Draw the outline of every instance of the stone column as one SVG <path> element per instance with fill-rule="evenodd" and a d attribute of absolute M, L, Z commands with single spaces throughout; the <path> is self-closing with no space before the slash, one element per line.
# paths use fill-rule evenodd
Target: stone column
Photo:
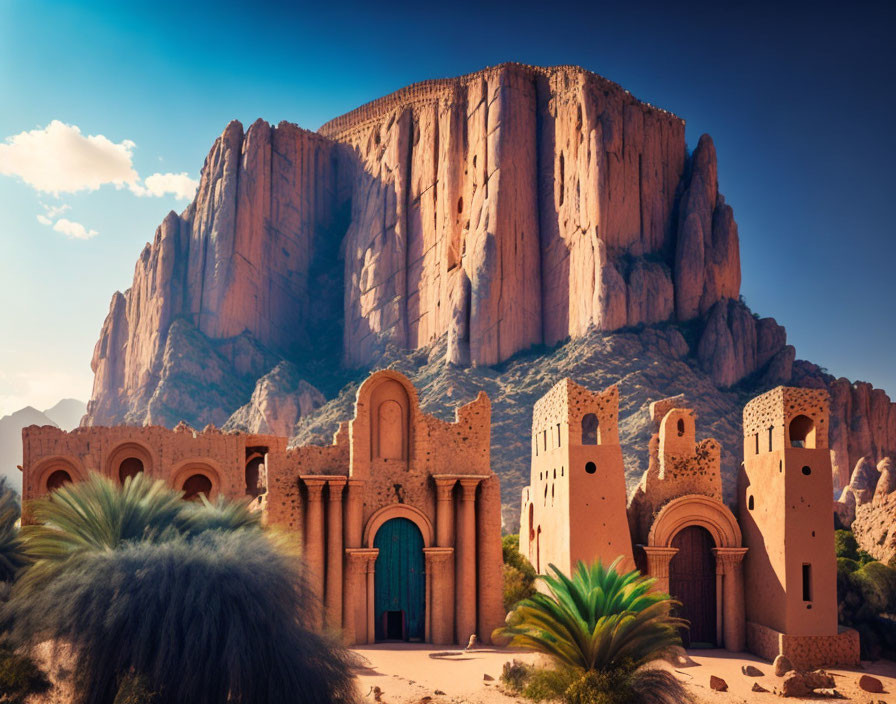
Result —
<path fill-rule="evenodd" d="M 436 546 L 444 548 L 453 548 L 455 544 L 455 511 L 453 491 L 457 481 L 456 476 L 439 475 L 434 477 L 436 488 Z M 444 579 L 440 580 L 442 591 L 440 597 L 445 599 L 445 603 L 450 604 L 452 608 L 446 609 L 445 616 L 448 632 L 447 640 L 436 640 L 432 641 L 442 644 L 449 644 L 453 642 L 455 623 L 455 564 L 453 559 L 441 566 Z"/>
<path fill-rule="evenodd" d="M 362 509 L 365 480 L 349 478 L 346 483 L 345 490 L 347 496 L 343 502 L 344 508 L 344 542 L 347 555 L 351 549 L 361 548 L 362 540 Z M 351 597 L 349 583 L 351 576 L 347 569 L 344 577 L 345 581 L 343 603 L 343 627 L 346 632 L 346 643 L 363 642 L 356 641 L 348 631 L 350 623 L 353 632 L 357 632 L 360 627 L 355 621 L 355 613 L 360 592 L 360 588 L 355 587 L 354 596 Z"/>
<path fill-rule="evenodd" d="M 426 607 L 429 626 L 428 640 L 434 644 L 449 644 L 453 642 L 454 606 L 453 589 L 449 589 L 453 571 L 453 563 L 454 549 L 449 547 L 433 547 L 424 549 L 428 587 L 428 597 Z"/>
<path fill-rule="evenodd" d="M 722 603 L 724 648 L 733 652 L 743 651 L 745 647 L 745 617 L 742 560 L 749 548 L 715 548 L 713 551 L 716 557 L 717 563 L 721 565 L 723 576 Z"/>
<path fill-rule="evenodd" d="M 678 552 L 678 548 L 651 546 L 641 546 L 647 558 L 647 574 L 657 580 L 655 587 L 657 590 L 668 593 L 669 589 L 669 567 L 671 560 Z"/>
<path fill-rule="evenodd" d="M 346 565 L 344 605 L 344 622 L 343 627 L 344 639 L 347 644 L 365 644 L 373 641 L 373 632 L 368 636 L 368 586 L 367 573 L 369 563 L 377 558 L 378 550 L 346 548 Z"/>
<path fill-rule="evenodd" d="M 315 611 L 311 621 L 318 629 L 322 624 L 322 618 L 325 560 L 324 553 L 325 549 L 324 520 L 322 497 L 322 491 L 325 480 L 308 477 L 302 477 L 307 489 L 307 508 L 305 518 L 305 557 L 309 574 L 309 585 L 316 602 Z"/>
<path fill-rule="evenodd" d="M 329 493 L 326 542 L 327 546 L 326 577 L 325 608 L 325 620 L 327 628 L 335 630 L 342 628 L 343 592 L 343 511 L 342 498 L 345 480 L 339 479 L 329 479 L 328 483 Z"/>
<path fill-rule="evenodd" d="M 348 478 L 346 489 L 348 493 L 345 503 L 345 539 L 346 547 L 353 548 L 360 548 L 362 541 L 362 511 L 365 480 L 361 479 Z"/>
<path fill-rule="evenodd" d="M 455 604 L 456 642 L 461 645 L 465 645 L 472 634 L 476 633 L 477 624 L 476 605 L 476 543 L 475 494 L 480 478 L 462 478 L 460 482 L 462 490 L 458 514 L 455 556 L 456 560 L 456 593 Z"/>
<path fill-rule="evenodd" d="M 368 549 L 367 556 L 366 572 L 367 590 L 366 600 L 367 618 L 367 643 L 375 643 L 375 564 L 379 549 Z"/>
<path fill-rule="evenodd" d="M 493 475 L 483 481 L 479 490 L 479 497 L 477 511 L 477 592 L 478 636 L 483 643 L 491 643 L 492 632 L 504 623 L 505 614 L 503 604 L 503 558 L 502 553 L 500 484 L 497 476 Z"/>
<path fill-rule="evenodd" d="M 433 478 L 435 482 L 437 499 L 436 510 L 436 544 L 440 547 L 452 547 L 454 543 L 454 520 L 453 489 L 458 479 L 454 476 L 436 475 Z"/>

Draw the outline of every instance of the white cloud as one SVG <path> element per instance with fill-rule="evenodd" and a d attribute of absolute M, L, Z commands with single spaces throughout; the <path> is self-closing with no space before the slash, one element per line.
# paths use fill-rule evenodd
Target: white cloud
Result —
<path fill-rule="evenodd" d="M 155 173 L 146 178 L 143 185 L 135 184 L 131 186 L 131 190 L 138 196 L 149 196 L 162 197 L 169 193 L 182 200 L 189 200 L 193 198 L 199 185 L 198 181 L 190 178 L 186 172 L 178 173 Z"/>
<path fill-rule="evenodd" d="M 46 217 L 50 218 L 54 218 L 71 209 L 71 205 L 64 204 L 57 206 L 49 206 L 45 204 L 41 203 L 41 205 L 45 211 Z"/>
<path fill-rule="evenodd" d="M 17 176 L 38 191 L 56 194 L 98 189 L 103 184 L 112 184 L 119 188 L 137 183 L 139 178 L 132 162 L 132 152 L 136 144 L 128 139 L 117 144 L 102 135 L 83 135 L 78 127 L 54 119 L 47 127 L 17 134 L 7 138 L 5 143 L 0 145 L 0 174 Z"/>
<path fill-rule="evenodd" d="M 80 223 L 71 221 L 65 218 L 60 218 L 53 226 L 53 230 L 61 233 L 72 239 L 79 239 L 84 240 L 94 238 L 98 233 L 96 230 L 88 229 Z"/>
<path fill-rule="evenodd" d="M 43 224 L 48 226 L 54 224 L 51 218 L 47 216 L 39 213 L 36 217 L 39 223 Z"/>

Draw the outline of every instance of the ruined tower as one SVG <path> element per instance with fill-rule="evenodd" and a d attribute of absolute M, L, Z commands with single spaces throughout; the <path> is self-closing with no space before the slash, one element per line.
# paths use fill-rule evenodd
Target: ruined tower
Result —
<path fill-rule="evenodd" d="M 858 638 L 854 631 L 838 632 L 834 536 L 832 467 L 828 441 L 829 410 L 826 390 L 778 387 L 748 402 L 743 413 L 744 461 L 739 479 L 739 511 L 744 544 L 749 548 L 744 564 L 748 649 L 770 659 L 780 653 L 789 656 L 797 668 L 858 662 Z"/>
<path fill-rule="evenodd" d="M 599 558 L 608 564 L 620 556 L 624 557 L 622 569 L 633 569 L 632 546 L 626 514 L 626 489 L 623 460 L 618 434 L 618 389 L 613 385 L 601 393 L 592 393 L 569 379 L 563 379 L 534 405 L 532 432 L 532 455 L 530 485 L 524 489 L 522 499 L 520 546 L 538 572 L 545 573 L 550 563 L 568 574 L 579 560 L 591 562 Z"/>

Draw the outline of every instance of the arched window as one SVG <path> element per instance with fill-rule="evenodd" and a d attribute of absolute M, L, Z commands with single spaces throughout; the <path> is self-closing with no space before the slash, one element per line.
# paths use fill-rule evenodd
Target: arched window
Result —
<path fill-rule="evenodd" d="M 203 474 L 193 474 L 184 482 L 183 487 L 184 494 L 183 499 L 186 501 L 199 501 L 199 494 L 204 494 L 207 498 L 210 494 L 212 489 L 212 483 L 210 479 Z"/>
<path fill-rule="evenodd" d="M 589 413 L 584 416 L 581 423 L 582 427 L 581 445 L 598 445 L 598 434 L 599 422 L 597 416 L 593 413 Z"/>
<path fill-rule="evenodd" d="M 679 437 L 684 436 L 685 432 L 685 424 L 683 419 L 679 418 L 677 422 L 677 433 Z"/>
<path fill-rule="evenodd" d="M 748 509 L 753 512 L 755 505 L 754 498 L 755 497 L 751 495 L 748 500 Z"/>
<path fill-rule="evenodd" d="M 815 448 L 815 428 L 813 420 L 807 416 L 801 414 L 793 418 L 790 423 L 789 430 L 790 443 L 792 447 L 809 448 Z"/>
<path fill-rule="evenodd" d="M 534 540 L 535 536 L 534 525 L 534 504 L 530 503 L 529 506 L 529 520 L 528 524 L 529 530 L 529 541 Z"/>
<path fill-rule="evenodd" d="M 121 462 L 119 466 L 119 480 L 123 485 L 127 478 L 134 477 L 138 474 L 144 472 L 144 464 L 139 458 L 133 457 L 128 457 Z"/>
<path fill-rule="evenodd" d="M 52 492 L 67 484 L 73 483 L 71 476 L 67 471 L 59 469 L 51 473 L 46 482 L 47 492 Z"/>

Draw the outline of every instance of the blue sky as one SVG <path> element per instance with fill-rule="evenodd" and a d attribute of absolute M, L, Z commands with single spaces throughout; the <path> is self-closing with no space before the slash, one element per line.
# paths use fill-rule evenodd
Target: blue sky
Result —
<path fill-rule="evenodd" d="M 508 60 L 537 64 L 579 64 L 621 84 L 637 96 L 686 118 L 689 145 L 709 131 L 718 150 L 721 189 L 736 213 L 741 239 L 744 296 L 754 310 L 784 323 L 800 357 L 821 364 L 835 374 L 873 382 L 896 396 L 896 319 L 894 293 L 896 164 L 894 11 L 892 3 L 711 3 L 485 3 L 352 5 L 346 2 L 284 7 L 266 4 L 66 3 L 0 0 L 0 143 L 33 130 L 43 137 L 54 120 L 65 143 L 87 144 L 130 161 L 131 175 L 92 190 L 52 173 L 36 186 L 19 176 L 0 173 L 0 416 L 29 403 L 43 409 L 65 395 L 87 399 L 92 377 L 88 363 L 112 293 L 129 285 L 139 252 L 169 209 L 181 210 L 188 202 L 174 194 L 176 177 L 196 180 L 209 146 L 230 119 L 291 121 L 313 130 L 328 119 L 414 81 L 460 74 Z"/>

